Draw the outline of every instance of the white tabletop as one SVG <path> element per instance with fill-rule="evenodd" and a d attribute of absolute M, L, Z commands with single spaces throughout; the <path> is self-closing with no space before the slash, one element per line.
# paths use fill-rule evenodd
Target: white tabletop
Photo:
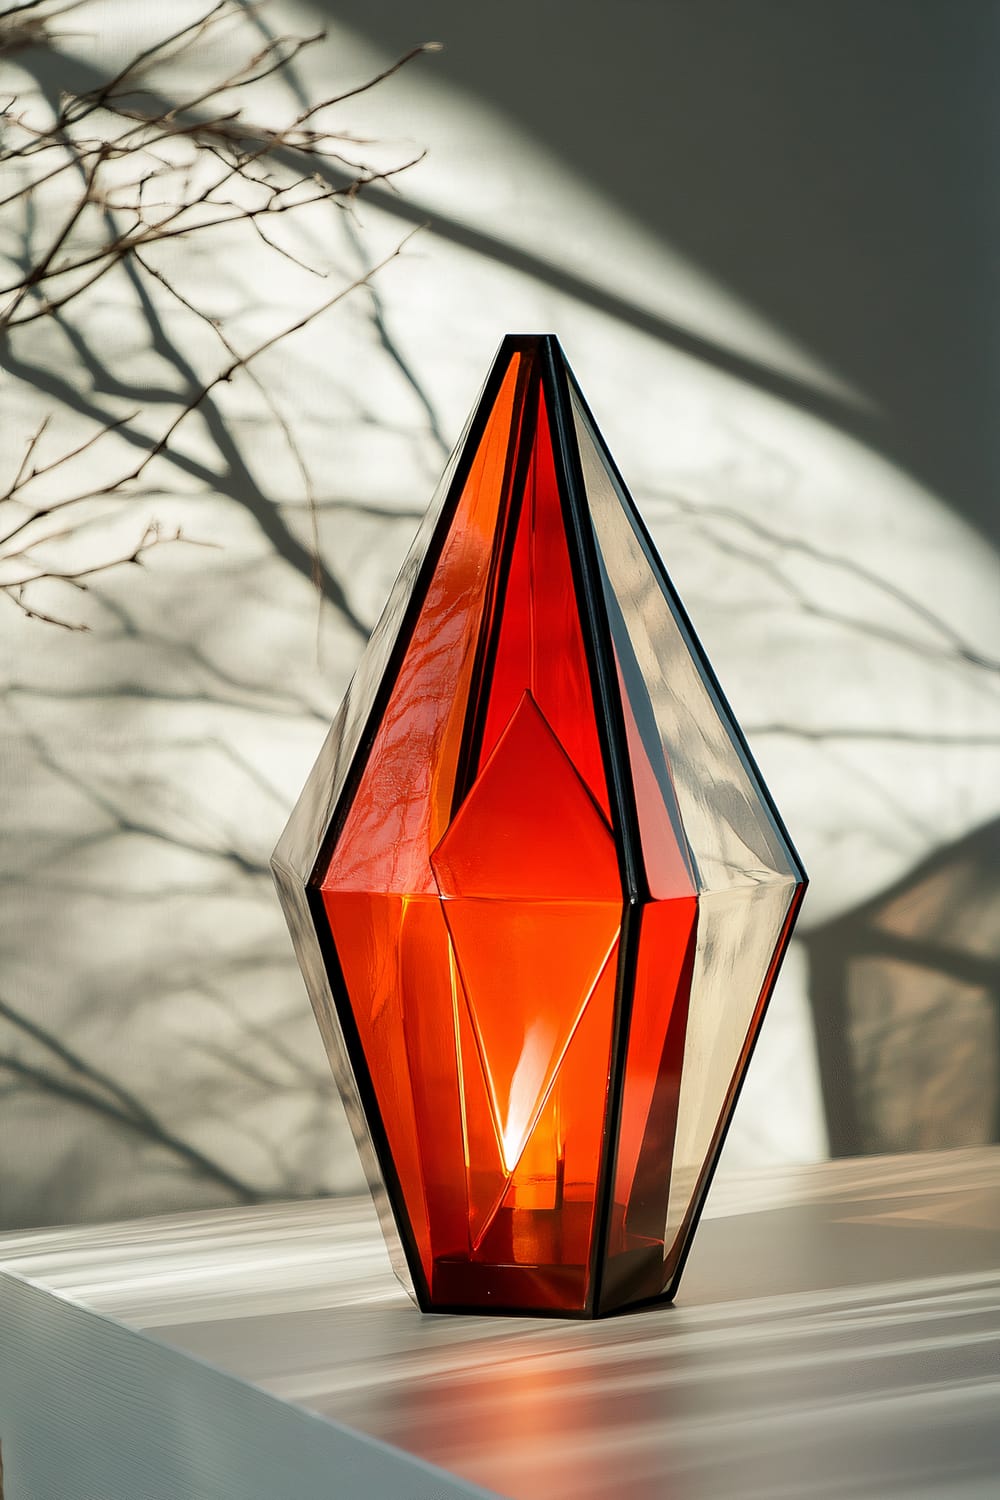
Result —
<path fill-rule="evenodd" d="M 0 1389 L 17 1422 L 1 1421 L 8 1500 L 50 1500 L 38 1486 L 56 1484 L 52 1443 L 87 1383 L 87 1416 L 68 1418 L 74 1471 L 97 1423 L 105 1450 L 128 1449 L 126 1477 L 87 1466 L 52 1493 L 52 1500 L 107 1500 L 201 1500 L 271 1493 L 306 1500 L 314 1495 L 430 1497 L 486 1491 L 528 1500 L 787 1497 L 991 1496 L 1000 1494 L 1000 1148 L 824 1164 L 716 1184 L 676 1304 L 598 1322 L 420 1315 L 393 1280 L 369 1203 L 356 1198 L 174 1216 L 111 1226 L 40 1230 L 0 1237 L 0 1307 L 8 1352 L 13 1325 L 20 1371 Z M 199 1400 L 183 1412 L 185 1467 L 157 1430 L 156 1412 L 195 1382 Z M 44 1413 L 26 1410 L 25 1366 L 45 1346 L 48 1389 Z"/>

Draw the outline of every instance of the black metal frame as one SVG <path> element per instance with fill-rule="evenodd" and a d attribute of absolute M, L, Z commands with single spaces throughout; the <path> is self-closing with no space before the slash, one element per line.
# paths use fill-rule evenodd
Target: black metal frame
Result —
<path fill-rule="evenodd" d="M 544 398 L 550 424 L 557 481 L 610 803 L 623 897 L 609 1077 L 585 1308 L 564 1315 L 589 1318 L 602 1314 L 602 1280 L 609 1245 L 614 1177 L 642 909 L 652 899 L 646 883 L 634 793 L 627 771 L 629 758 L 598 546 L 588 506 L 573 413 L 575 398 L 619 491 L 620 500 L 718 712 L 770 817 L 799 882 L 785 925 L 791 925 L 807 881 L 802 866 L 706 656 L 553 335 L 508 336 L 502 342 L 467 431 L 441 509 L 401 615 L 396 634 L 338 798 L 309 870 L 298 869 L 353 1078 L 366 1119 L 368 1134 L 396 1224 L 416 1300 L 423 1311 L 482 1311 L 482 1307 L 433 1306 L 339 961 L 323 907 L 320 886 L 362 776 L 493 406 L 514 355 L 528 355 L 518 377 L 512 419 L 518 425 L 504 474 L 500 521 L 505 533 L 505 545 L 490 565 L 489 600 L 504 597 L 516 529 L 513 508 L 525 502 L 526 468 L 532 450 L 539 398 Z M 453 813 L 466 794 L 481 740 L 496 640 L 487 604 L 473 675 L 477 696 L 468 709 L 457 775 Z M 742 1069 L 724 1110 L 722 1123 L 679 1233 L 681 1250 L 667 1289 L 651 1302 L 673 1299 L 745 1073 Z M 754 1012 L 758 1024 L 769 999 L 776 968 Z M 513 1315 L 552 1315 L 549 1311 L 504 1309 Z M 289 869 L 275 858 L 287 880 Z"/>

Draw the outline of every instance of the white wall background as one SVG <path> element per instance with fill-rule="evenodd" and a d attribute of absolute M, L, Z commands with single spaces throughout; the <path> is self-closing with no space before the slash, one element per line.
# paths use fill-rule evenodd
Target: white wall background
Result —
<path fill-rule="evenodd" d="M 178 243 L 170 267 L 205 309 L 226 312 L 240 348 L 320 301 L 393 248 L 414 219 L 431 222 L 375 280 L 262 361 L 259 372 L 299 441 L 316 489 L 322 557 L 353 614 L 318 602 L 309 571 L 310 519 L 301 477 L 273 415 L 246 380 L 214 392 L 130 500 L 96 502 L 81 547 L 134 538 L 150 516 L 214 547 L 163 547 L 146 566 L 99 574 L 86 597 L 54 588 L 41 595 L 92 628 L 75 634 L 28 619 L 3 598 L 0 668 L 4 690 L 0 1062 L 0 1224 L 7 1226 L 355 1188 L 361 1180 L 265 865 L 500 337 L 507 331 L 557 332 L 695 622 L 813 879 L 802 930 L 879 893 L 932 851 L 1000 813 L 1000 604 L 995 549 L 947 493 L 878 436 L 889 419 L 877 390 L 691 256 L 525 123 L 514 75 L 508 107 L 461 80 L 459 63 L 428 55 L 342 110 L 345 126 L 401 155 L 426 145 L 427 158 L 350 216 L 329 209 L 289 231 L 291 248 L 328 270 L 326 282 L 243 242 L 208 254 Z M 81 303 L 73 335 L 40 322 L 4 372 L 2 463 L 15 468 L 24 442 L 48 411 L 52 454 L 98 421 L 139 413 L 89 459 L 96 477 L 132 460 L 129 432 L 158 432 L 193 369 L 203 379 L 218 362 L 206 330 L 165 295 L 144 312 L 123 276 Z M 792 947 L 727 1148 L 726 1167 L 822 1158 L 826 1146 L 802 952 Z M 268 25 L 327 34 L 291 75 L 267 85 L 266 106 L 280 120 L 298 103 L 366 78 L 427 33 L 418 7 L 402 22 L 385 11 L 363 35 L 343 20 L 351 8 L 278 4 Z M 41 78 L 107 73 L 156 32 L 155 9 L 111 0 L 75 11 L 71 38 L 9 58 L 2 90 L 30 94 Z M 548 47 L 548 88 L 571 109 L 605 112 L 611 137 L 630 108 L 630 81 L 616 53 L 606 97 L 581 101 L 551 42 L 528 31 L 522 46 Z M 666 47 L 673 7 L 638 7 L 652 45 Z M 426 16 L 473 46 L 460 6 L 439 6 Z M 514 7 L 502 25 L 507 46 L 529 9 Z M 654 140 L 646 170 L 650 196 L 660 192 Z M 207 76 L 228 58 L 207 48 L 199 60 Z"/>

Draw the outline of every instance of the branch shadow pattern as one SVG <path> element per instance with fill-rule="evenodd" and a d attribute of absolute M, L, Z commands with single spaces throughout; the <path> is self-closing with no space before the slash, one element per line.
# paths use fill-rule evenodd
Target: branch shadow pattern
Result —
<path fill-rule="evenodd" d="M 355 522 L 371 523 L 372 551 L 387 549 L 392 526 L 410 528 L 415 511 L 343 493 L 290 499 L 257 476 L 223 389 L 200 399 L 203 449 L 170 447 L 159 455 L 163 490 L 190 484 L 248 515 L 283 573 L 319 582 L 337 617 L 343 655 L 326 697 L 268 657 L 259 635 L 245 629 L 242 650 L 223 653 L 199 637 L 195 586 L 154 580 L 142 606 L 114 585 L 97 590 L 115 668 L 110 677 L 80 681 L 56 683 L 52 672 L 12 671 L 8 699 L 46 795 L 74 799 L 65 834 L 39 833 L 30 857 L 3 870 L 0 879 L 35 902 L 78 904 L 81 914 L 57 957 L 102 941 L 125 909 L 150 948 L 145 957 L 109 967 L 89 966 L 75 994 L 37 1009 L 38 973 L 4 999 L 0 1094 L 34 1125 L 53 1107 L 130 1139 L 135 1171 L 171 1179 L 169 1190 L 152 1189 L 140 1208 L 204 1202 L 314 1193 L 358 1181 L 333 1160 L 351 1156 L 325 1074 L 310 1062 L 311 1030 L 271 895 L 265 860 L 280 823 L 280 797 L 290 798 L 369 626 L 338 541 Z M 838 1153 L 995 1138 L 995 971 L 976 949 L 995 914 L 980 912 L 968 954 L 881 919 L 872 904 L 817 930 L 810 943 L 813 1000 L 834 1149 Z M 662 524 L 682 526 L 714 566 L 732 562 L 755 576 L 754 620 L 770 612 L 793 630 L 808 618 L 839 638 L 873 638 L 918 663 L 934 659 L 995 698 L 997 661 L 926 603 L 856 562 L 732 508 L 672 492 L 648 497 Z M 123 404 L 148 413 L 198 393 L 204 383 L 180 323 L 128 267 L 131 302 L 166 378 L 130 381 L 93 331 L 61 312 L 58 327 L 82 380 L 48 357 L 3 350 L 8 372 L 37 394 L 101 427 L 117 420 Z M 432 215 L 432 232 L 508 266 L 876 444 L 880 436 L 868 419 L 496 239 Z M 833 755 L 847 743 L 948 748 L 949 732 L 879 720 L 839 723 L 836 703 L 826 721 L 762 718 L 750 728 L 758 740 L 803 741 Z M 77 1197 L 60 1171 L 9 1210 L 16 1218 L 122 1212 L 113 1195 L 82 1206 L 89 1185 L 109 1176 L 89 1135 L 75 1162 Z M 388 307 L 374 286 L 366 290 L 368 333 L 413 395 L 421 413 L 423 450 L 439 456 L 445 442 L 434 402 L 392 326 Z M 881 626 L 837 603 L 835 587 L 819 603 L 798 579 L 806 561 L 899 611 Z M 73 60 L 30 48 L 21 58 L 50 97 L 95 87 L 96 75 Z M 232 750 L 251 720 L 286 766 L 282 787 Z M 103 765 L 63 744 L 51 711 L 73 703 L 74 732 L 85 740 L 99 719 L 107 724 Z M 196 813 L 159 801 L 155 755 L 169 709 L 171 766 L 160 781 L 188 790 Z M 257 586 L 257 575 L 221 563 L 218 588 L 235 618 Z M 368 187 L 374 204 L 413 223 L 424 220 L 424 208 Z M 142 458 L 158 440 L 128 421 L 117 435 Z M 344 251 L 363 277 L 371 269 L 353 226 L 345 221 Z M 946 1098 L 974 1062 L 979 1082 L 962 1109 Z M 311 546 L 300 522 L 319 516 L 327 547 Z M 170 1074 L 182 1057 L 189 1100 L 178 1102 Z M 135 1064 L 136 1046 L 162 1048 L 162 1057 Z M 154 880 L 143 870 L 166 858 L 170 875 Z M 327 162 L 320 173 L 333 186 L 348 180 Z M 273 1004 L 259 1000 L 262 974 L 274 988 Z M 171 1008 L 191 1012 L 177 1038 Z M 934 831 L 911 818 L 915 837 L 933 841 Z M 282 734 L 293 723 L 297 766 Z M 904 971 L 914 998 L 907 1002 L 896 980 Z M 976 868 L 997 867 L 993 844 Z M 110 1037 L 109 1012 L 119 1017 L 120 1038 Z M 978 739 L 988 749 L 999 736 L 985 729 Z M 976 743 L 972 733 L 956 733 L 954 744 Z M 957 897 L 941 906 L 955 920 Z"/>
<path fill-rule="evenodd" d="M 805 935 L 811 978 L 811 995 L 832 1155 L 847 1156 L 965 1146 L 1000 1141 L 1000 820 L 996 820 L 932 855 L 884 895 Z"/>

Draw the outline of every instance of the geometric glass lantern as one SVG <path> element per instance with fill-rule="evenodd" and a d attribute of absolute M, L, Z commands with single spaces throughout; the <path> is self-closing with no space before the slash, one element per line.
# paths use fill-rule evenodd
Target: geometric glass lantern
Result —
<path fill-rule="evenodd" d="M 272 862 L 307 985 L 400 1278 L 424 1311 L 529 1312 L 586 1317 L 673 1295 L 805 886 L 805 875 L 704 654 L 553 337 L 507 337 Z"/>

